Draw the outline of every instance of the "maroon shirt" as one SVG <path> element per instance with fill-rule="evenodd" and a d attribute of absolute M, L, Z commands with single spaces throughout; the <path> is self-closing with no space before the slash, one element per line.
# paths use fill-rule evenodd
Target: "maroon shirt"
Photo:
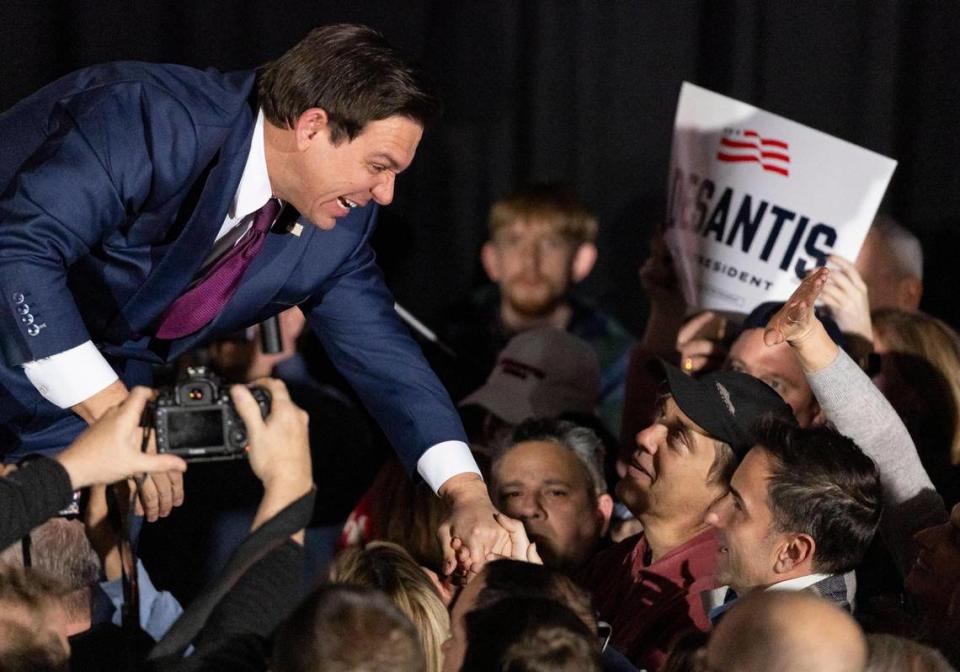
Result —
<path fill-rule="evenodd" d="M 582 584 L 591 591 L 601 619 L 610 623 L 613 629 L 611 644 L 637 666 L 653 671 L 663 665 L 675 636 L 692 628 L 707 631 L 710 625 L 701 603 L 700 592 L 717 588 L 714 578 L 716 543 L 712 530 L 706 530 L 648 566 L 643 562 L 649 548 L 644 533 L 633 536 L 598 554 L 581 573 Z"/>

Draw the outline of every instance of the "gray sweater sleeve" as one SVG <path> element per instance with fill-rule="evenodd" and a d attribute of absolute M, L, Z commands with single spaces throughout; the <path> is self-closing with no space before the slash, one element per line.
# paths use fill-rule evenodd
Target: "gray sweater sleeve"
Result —
<path fill-rule="evenodd" d="M 899 416 L 880 391 L 843 350 L 831 364 L 817 372 L 807 374 L 808 381 L 826 417 L 840 433 L 850 438 L 877 464 L 882 481 L 884 512 L 879 531 L 902 573 L 909 571 L 913 554 L 912 537 L 917 531 L 944 521 L 947 515 L 942 499 L 935 489 L 920 461 L 915 445 Z"/>

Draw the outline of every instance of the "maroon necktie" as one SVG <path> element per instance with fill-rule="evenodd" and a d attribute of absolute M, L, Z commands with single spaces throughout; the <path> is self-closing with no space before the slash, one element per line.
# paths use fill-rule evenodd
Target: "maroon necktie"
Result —
<path fill-rule="evenodd" d="M 265 243 L 267 233 L 282 207 L 277 199 L 272 198 L 255 213 L 252 226 L 245 236 L 215 263 L 212 267 L 195 285 L 174 301 L 161 317 L 156 336 L 163 339 L 175 339 L 194 333 L 212 321 L 220 312 L 236 290 L 247 267 Z"/>

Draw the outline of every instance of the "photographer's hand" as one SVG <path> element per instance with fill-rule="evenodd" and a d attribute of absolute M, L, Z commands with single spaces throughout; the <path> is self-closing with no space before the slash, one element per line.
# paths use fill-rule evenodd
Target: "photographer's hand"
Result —
<path fill-rule="evenodd" d="M 271 411 L 265 421 L 261 416 L 260 409 L 249 389 L 241 385 L 232 386 L 230 392 L 238 413 L 246 425 L 249 442 L 247 450 L 251 469 L 264 486 L 264 494 L 252 526 L 253 531 L 290 504 L 309 492 L 313 486 L 308 431 L 308 415 L 291 401 L 286 387 L 281 380 L 265 378 L 251 383 L 266 388 L 271 394 Z M 302 543 L 302 532 L 293 538 Z"/>
<path fill-rule="evenodd" d="M 169 515 L 173 508 L 182 504 L 184 499 L 183 478 L 178 470 L 164 473 L 154 473 L 129 485 L 137 490 L 136 514 L 143 516 L 150 522 Z M 96 394 L 70 408 L 90 425 L 94 423 L 109 410 L 125 400 L 130 394 L 122 381 L 117 380 Z M 156 454 L 155 439 L 151 434 L 147 453 Z"/>
<path fill-rule="evenodd" d="M 171 455 L 152 455 L 141 451 L 143 430 L 140 425 L 143 409 L 153 393 L 149 388 L 136 387 L 123 402 L 107 410 L 65 450 L 56 457 L 68 473 L 73 488 L 78 489 L 96 484 L 111 484 L 141 473 L 172 472 L 181 473 L 186 470 L 186 464 L 181 458 Z"/>

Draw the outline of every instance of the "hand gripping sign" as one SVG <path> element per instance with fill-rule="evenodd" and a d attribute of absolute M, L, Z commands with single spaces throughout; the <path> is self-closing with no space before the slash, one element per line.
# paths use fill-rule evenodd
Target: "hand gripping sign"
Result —
<path fill-rule="evenodd" d="M 705 309 L 744 314 L 764 301 L 786 300 L 810 269 L 824 264 L 829 253 L 855 260 L 897 163 L 888 158 L 797 123 L 685 82 L 679 98 L 672 149 L 665 240 L 671 251 L 690 312 Z"/>

